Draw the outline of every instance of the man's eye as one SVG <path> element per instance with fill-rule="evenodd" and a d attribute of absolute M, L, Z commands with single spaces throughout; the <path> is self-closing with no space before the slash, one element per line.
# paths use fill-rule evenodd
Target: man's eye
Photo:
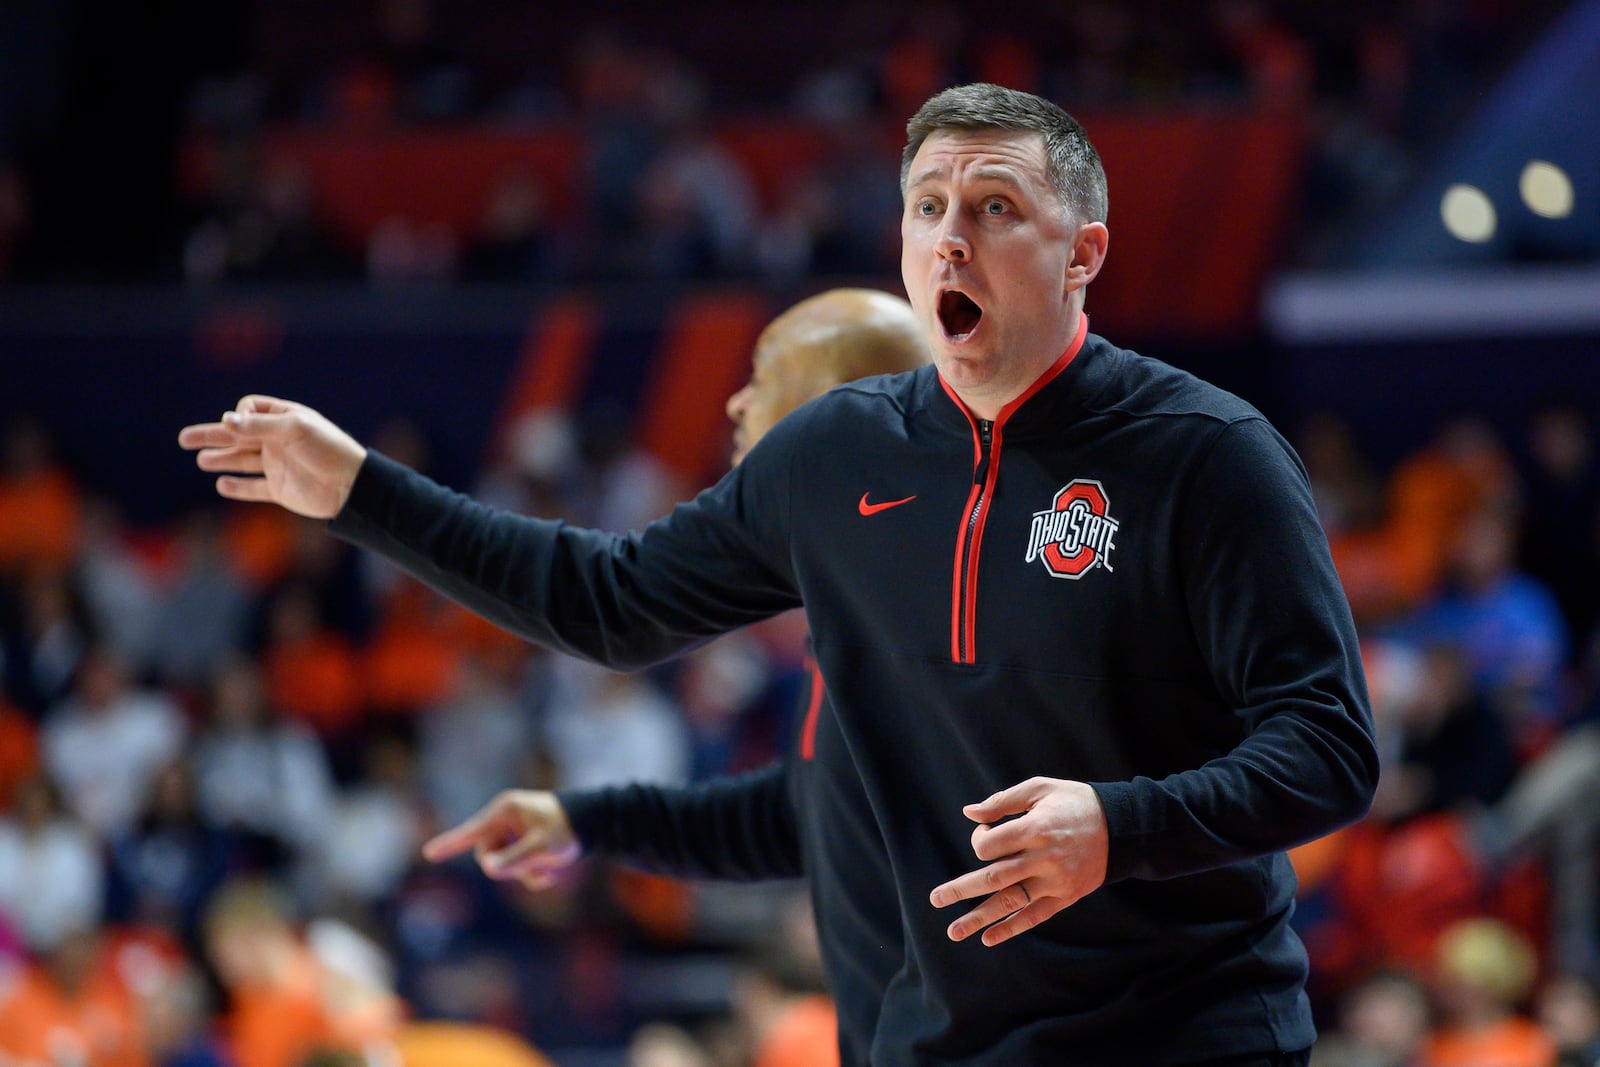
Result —
<path fill-rule="evenodd" d="M 916 213 L 923 216 L 932 216 L 936 211 L 936 207 L 932 201 L 923 200 L 916 205 Z"/>
<path fill-rule="evenodd" d="M 990 200 L 985 203 L 984 208 L 985 212 L 991 215 L 996 215 L 1003 214 L 1006 209 L 1004 202 L 999 200 Z"/>

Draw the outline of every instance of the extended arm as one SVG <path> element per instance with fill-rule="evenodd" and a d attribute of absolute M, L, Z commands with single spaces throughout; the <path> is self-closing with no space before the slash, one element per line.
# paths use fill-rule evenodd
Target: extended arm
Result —
<path fill-rule="evenodd" d="M 787 787 L 788 761 L 777 761 L 757 772 L 685 786 L 630 785 L 562 794 L 522 790 L 504 792 L 464 822 L 436 836 L 424 846 L 424 856 L 438 862 L 472 850 L 482 871 L 493 879 L 517 879 L 532 888 L 542 888 L 582 854 L 592 854 L 673 876 L 747 880 L 799 877 L 803 872 L 796 823 Z"/>

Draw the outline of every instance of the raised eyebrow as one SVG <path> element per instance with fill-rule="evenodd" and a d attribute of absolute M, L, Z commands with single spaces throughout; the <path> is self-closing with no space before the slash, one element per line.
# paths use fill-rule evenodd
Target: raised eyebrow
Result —
<path fill-rule="evenodd" d="M 1000 167 L 977 167 L 972 172 L 972 177 L 977 180 L 994 182 L 1019 191 L 1024 188 L 1022 181 L 1011 169 Z"/>
<path fill-rule="evenodd" d="M 907 182 L 907 191 L 932 181 L 938 180 L 946 175 L 946 168 L 936 166 L 924 170 L 912 176 Z"/>

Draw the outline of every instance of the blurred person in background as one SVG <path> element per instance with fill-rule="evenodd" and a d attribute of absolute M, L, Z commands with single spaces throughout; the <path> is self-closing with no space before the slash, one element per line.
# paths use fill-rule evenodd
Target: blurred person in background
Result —
<path fill-rule="evenodd" d="M 112 968 L 104 965 L 101 936 L 93 926 L 74 929 L 41 953 L 37 961 L 0 981 L 0 1060 L 23 1064 L 75 1065 L 79 1067 L 153 1067 L 136 995 Z"/>
<path fill-rule="evenodd" d="M 44 567 L 30 567 L 19 579 L 15 593 L 16 603 L 0 634 L 0 668 L 6 691 L 12 700 L 37 721 L 69 694 L 92 639 L 92 627 L 87 611 L 65 573 Z M 0 595 L 10 591 L 0 587 Z"/>
<path fill-rule="evenodd" d="M 34 416 L 20 416 L 7 423 L 0 446 L 0 577 L 12 577 L 26 566 L 57 573 L 65 569 L 76 551 L 82 492 L 55 454 L 55 441 L 50 428 Z"/>
<path fill-rule="evenodd" d="M 187 689 L 204 687 L 213 673 L 245 643 L 252 600 L 251 590 L 226 545 L 218 515 L 211 509 L 193 511 L 181 520 L 173 545 L 174 571 L 164 585 L 154 627 L 149 635 L 151 663 L 156 675 L 168 684 Z"/>
<path fill-rule="evenodd" d="M 112 911 L 115 918 L 156 927 L 181 937 L 186 944 L 195 944 L 200 914 L 208 897 L 221 884 L 227 872 L 228 850 L 224 835 L 201 818 L 195 798 L 192 772 L 189 762 L 179 758 L 157 772 L 149 804 L 129 830 L 112 842 L 110 871 Z"/>
<path fill-rule="evenodd" d="M 1600 1063 L 1600 985 L 1593 976 L 1573 973 L 1556 973 L 1543 984 L 1536 999 L 1536 1013 L 1539 1023 L 1555 1043 L 1558 1051 L 1558 1067 L 1597 1067 Z"/>
<path fill-rule="evenodd" d="M 1473 684 L 1505 722 L 1519 757 L 1526 759 L 1541 749 L 1566 722 L 1572 710 L 1565 705 L 1561 680 L 1568 653 L 1568 636 L 1557 602 L 1546 586 L 1516 568 L 1517 512 L 1505 507 L 1485 507 L 1472 512 L 1457 527 L 1447 562 L 1447 583 L 1443 590 L 1393 629 L 1393 634 L 1423 646 L 1447 645 L 1459 651 Z"/>
<path fill-rule="evenodd" d="M 1421 1051 L 1430 1034 L 1431 1022 L 1427 988 L 1415 975 L 1403 970 L 1382 970 L 1365 977 L 1340 999 L 1337 1029 L 1320 1039 L 1313 1051 L 1311 1067 L 1419 1067 Z"/>
<path fill-rule="evenodd" d="M 1548 586 L 1560 604 L 1570 633 L 1580 642 L 1593 633 L 1600 614 L 1600 456 L 1597 451 L 1593 421 L 1581 408 L 1563 401 L 1542 406 L 1533 412 L 1526 425 L 1528 464 L 1525 477 L 1526 489 L 1519 562 L 1525 573 Z"/>
<path fill-rule="evenodd" d="M 193 743 L 190 760 L 195 780 L 196 802 L 202 819 L 228 836 L 231 859 L 246 869 L 290 873 L 313 852 L 327 830 L 327 820 L 334 803 L 334 784 L 328 757 L 319 739 L 303 724 L 287 718 L 269 701 L 257 663 L 237 656 L 220 667 L 213 678 L 206 703 L 205 720 Z"/>
<path fill-rule="evenodd" d="M 1420 1059 L 1420 1067 L 1555 1067 L 1557 1047 L 1548 1032 L 1521 1012 L 1538 976 L 1538 958 L 1533 946 L 1524 936 L 1497 920 L 1481 918 L 1462 921 L 1444 932 L 1438 944 L 1432 981 L 1441 1018 Z"/>
<path fill-rule="evenodd" d="M 189 726 L 176 705 L 164 690 L 134 687 L 126 665 L 107 646 L 95 645 L 83 657 L 71 695 L 50 710 L 41 730 L 42 761 L 60 787 L 69 806 L 107 841 L 112 841 L 131 828 L 144 812 L 159 772 L 182 753 Z"/>
<path fill-rule="evenodd" d="M 94 930 L 103 915 L 105 884 L 99 841 L 83 822 L 65 810 L 56 789 L 46 776 L 36 773 L 17 784 L 13 805 L 0 809 L 0 914 L 16 929 L 29 949 L 45 955 L 77 931 Z"/>

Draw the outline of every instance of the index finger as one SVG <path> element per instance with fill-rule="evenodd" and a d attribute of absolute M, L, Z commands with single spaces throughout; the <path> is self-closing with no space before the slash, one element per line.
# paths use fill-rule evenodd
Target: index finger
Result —
<path fill-rule="evenodd" d="M 422 855 L 431 862 L 439 862 L 462 854 L 481 844 L 493 843 L 490 827 L 492 812 L 485 811 L 471 817 L 459 824 L 436 835 L 422 845 Z"/>
<path fill-rule="evenodd" d="M 181 429 L 178 436 L 178 445 L 189 450 L 231 446 L 237 443 L 237 438 L 233 431 L 220 422 L 187 425 Z"/>
<path fill-rule="evenodd" d="M 974 829 L 971 839 L 974 853 L 980 860 L 992 860 L 1024 851 L 1035 840 L 1033 821 L 1026 815 L 995 825 L 981 825 Z"/>
<path fill-rule="evenodd" d="M 283 414 L 297 409 L 301 406 L 276 397 L 258 394 L 248 394 L 240 399 L 235 410 L 241 413 L 252 414 Z"/>

